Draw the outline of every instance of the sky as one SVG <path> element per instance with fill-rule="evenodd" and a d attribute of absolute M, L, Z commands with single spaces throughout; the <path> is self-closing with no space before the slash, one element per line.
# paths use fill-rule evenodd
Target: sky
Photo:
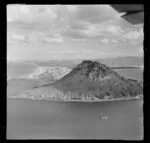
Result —
<path fill-rule="evenodd" d="M 121 14 L 116 11 L 109 5 L 28 5 L 12 4 L 7 6 L 7 60 L 40 60 L 63 59 L 91 59 L 115 57 L 128 56 L 143 56 L 143 24 L 137 25 L 132 25 L 120 17 Z"/>

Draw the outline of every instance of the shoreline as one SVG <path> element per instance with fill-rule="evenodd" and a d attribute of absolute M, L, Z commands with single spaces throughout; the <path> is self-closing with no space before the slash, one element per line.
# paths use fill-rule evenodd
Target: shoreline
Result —
<path fill-rule="evenodd" d="M 111 99 L 107 99 L 93 100 L 73 100 L 75 99 L 69 100 L 58 99 L 50 98 L 44 98 L 46 99 L 42 98 L 38 99 L 39 98 L 35 98 L 31 97 L 33 98 L 29 97 L 31 98 L 27 97 L 20 97 L 12 96 L 6 98 L 17 99 L 28 99 L 33 100 L 37 101 L 35 100 L 40 101 L 54 101 L 61 102 L 59 101 L 64 102 L 79 102 L 83 103 L 81 102 L 86 103 L 84 102 L 89 103 L 91 103 L 100 102 L 98 103 L 105 102 L 119 101 L 130 100 L 134 100 L 143 99 L 143 95 L 139 95 L 135 97 L 121 98 Z"/>

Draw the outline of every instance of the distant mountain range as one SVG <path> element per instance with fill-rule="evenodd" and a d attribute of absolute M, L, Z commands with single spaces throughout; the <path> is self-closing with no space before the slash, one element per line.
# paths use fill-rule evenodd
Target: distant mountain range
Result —
<path fill-rule="evenodd" d="M 127 57 L 121 57 L 111 58 L 107 58 L 91 59 L 97 61 L 104 64 L 109 67 L 118 66 L 143 66 L 144 64 L 144 62 L 143 57 L 129 56 L 125 56 Z M 41 66 L 66 66 L 70 68 L 74 68 L 77 65 L 81 63 L 84 59 L 67 60 L 66 60 L 60 59 L 62 60 L 55 60 L 39 61 L 17 61 L 19 62 L 13 61 L 7 61 L 7 65 L 16 63 L 20 63 L 24 62 L 24 63 L 28 62 L 26 63 L 31 63 Z"/>
<path fill-rule="evenodd" d="M 128 56 L 126 57 L 109 58 L 105 58 L 93 59 L 88 59 L 93 61 L 94 60 L 98 62 L 102 63 L 109 67 L 124 66 L 143 66 L 144 64 L 144 62 L 143 57 L 138 57 L 130 56 Z M 70 68 L 74 68 L 75 66 L 79 64 L 83 61 L 85 60 L 83 59 L 78 59 L 74 60 L 55 60 L 43 62 L 38 62 L 38 64 L 44 66 L 42 65 L 46 66 L 45 65 L 51 66 L 55 65 L 56 66 L 66 66 Z"/>

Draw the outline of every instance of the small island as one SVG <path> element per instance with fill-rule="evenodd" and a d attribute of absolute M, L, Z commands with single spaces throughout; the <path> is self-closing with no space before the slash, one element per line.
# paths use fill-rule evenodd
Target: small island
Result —
<path fill-rule="evenodd" d="M 138 99 L 142 98 L 143 90 L 143 86 L 141 81 L 139 81 L 132 79 L 127 79 L 124 77 L 120 75 L 111 68 L 110 68 L 105 65 L 95 61 L 91 61 L 87 60 L 81 63 L 74 68 L 71 72 L 67 74 L 62 78 L 52 83 L 43 85 L 32 89 L 31 90 L 20 93 L 16 96 L 13 98 L 27 98 L 37 100 L 48 100 L 59 101 L 80 102 L 95 102 L 114 101 L 125 100 Z"/>

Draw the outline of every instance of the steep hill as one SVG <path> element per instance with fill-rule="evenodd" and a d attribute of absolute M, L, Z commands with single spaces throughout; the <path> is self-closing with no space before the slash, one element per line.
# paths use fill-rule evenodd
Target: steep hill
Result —
<path fill-rule="evenodd" d="M 110 68 L 100 63 L 87 60 L 85 61 L 75 67 L 72 71 L 61 79 L 52 84 L 52 86 L 61 91 L 65 94 L 71 93 L 72 98 L 77 98 L 75 97 L 82 98 L 88 96 L 91 98 L 101 98 L 99 99 L 109 98 L 130 97 L 136 96 L 137 95 L 142 94 L 143 90 L 142 84 L 139 82 L 135 80 L 127 79 L 122 76 L 121 76 Z"/>

